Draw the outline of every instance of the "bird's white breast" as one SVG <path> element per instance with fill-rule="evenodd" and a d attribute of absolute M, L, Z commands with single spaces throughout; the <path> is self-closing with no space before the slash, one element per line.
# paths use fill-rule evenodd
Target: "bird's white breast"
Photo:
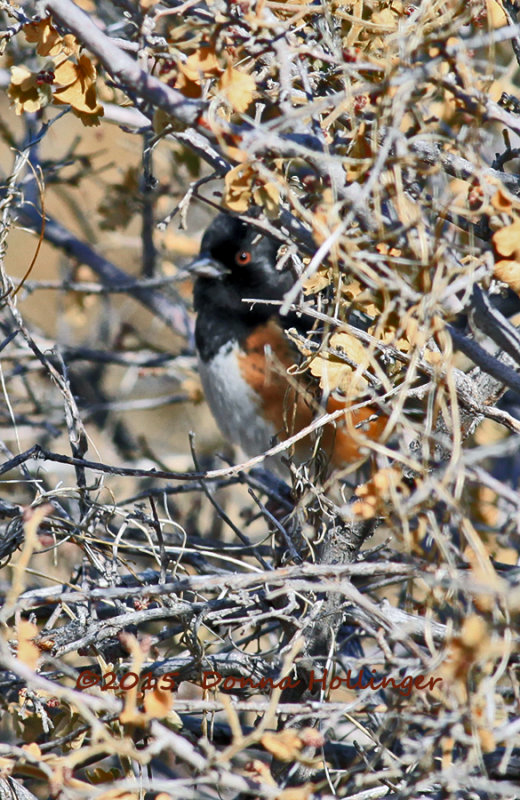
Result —
<path fill-rule="evenodd" d="M 276 431 L 273 424 L 263 418 L 259 399 L 245 380 L 240 371 L 237 355 L 239 349 L 237 343 L 227 342 L 209 362 L 205 363 L 199 357 L 199 372 L 207 402 L 222 433 L 227 440 L 241 447 L 249 457 L 258 455 L 271 447 Z"/>

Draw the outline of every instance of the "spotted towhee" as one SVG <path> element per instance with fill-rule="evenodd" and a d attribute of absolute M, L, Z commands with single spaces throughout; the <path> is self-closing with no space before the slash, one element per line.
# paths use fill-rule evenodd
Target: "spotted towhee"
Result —
<path fill-rule="evenodd" d="M 387 420 L 369 405 L 350 412 L 346 407 L 345 399 L 332 393 L 324 402 L 316 382 L 309 373 L 297 374 L 289 368 L 301 361 L 301 357 L 286 332 L 290 327 L 306 333 L 312 326 L 312 321 L 296 314 L 280 315 L 279 305 L 262 301 L 281 301 L 296 280 L 290 269 L 277 269 L 277 255 L 280 243 L 258 232 L 251 226 L 227 214 L 219 214 L 203 234 L 200 254 L 189 269 L 197 276 L 194 287 L 194 305 L 196 313 L 195 339 L 202 383 L 209 406 L 224 436 L 231 442 L 240 446 L 248 456 L 258 455 L 270 448 L 277 440 L 283 440 L 307 426 L 320 414 L 345 408 L 345 415 L 319 429 L 318 448 L 333 467 L 346 465 L 363 457 L 360 451 L 367 438 L 378 439 Z M 308 436 L 296 443 L 293 454 L 299 462 L 309 458 L 316 446 L 316 437 Z"/>

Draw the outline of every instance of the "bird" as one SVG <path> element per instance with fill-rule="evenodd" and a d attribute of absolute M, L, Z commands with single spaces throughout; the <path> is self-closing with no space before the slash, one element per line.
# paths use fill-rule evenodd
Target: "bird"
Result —
<path fill-rule="evenodd" d="M 378 440 L 387 421 L 372 405 L 349 411 L 345 398 L 331 394 L 323 401 L 316 379 L 308 373 L 295 374 L 292 368 L 302 358 L 287 332 L 293 328 L 307 333 L 313 324 L 297 313 L 280 314 L 280 304 L 297 279 L 290 268 L 277 269 L 277 255 L 281 243 L 256 229 L 249 223 L 224 212 L 214 218 L 203 234 L 199 255 L 188 268 L 195 277 L 193 291 L 195 320 L 195 340 L 200 378 L 208 405 L 223 435 L 231 444 L 238 445 L 248 457 L 261 455 L 275 444 L 306 428 L 319 414 L 345 409 L 345 415 L 319 429 L 318 441 L 309 435 L 294 444 L 292 456 L 297 463 L 308 461 L 318 448 L 328 468 L 344 467 L 363 458 L 362 449 L 367 437 Z M 282 459 L 269 460 L 269 467 L 282 474 L 287 471 Z"/>

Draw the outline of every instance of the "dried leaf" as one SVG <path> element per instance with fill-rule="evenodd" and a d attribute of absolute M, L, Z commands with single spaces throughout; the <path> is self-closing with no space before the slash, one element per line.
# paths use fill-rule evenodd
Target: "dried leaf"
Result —
<path fill-rule="evenodd" d="M 185 66 L 181 63 L 178 68 L 177 76 L 175 82 L 175 88 L 179 91 L 186 97 L 192 99 L 199 99 L 202 95 L 202 87 L 199 79 L 194 80 L 189 77 L 189 71 L 185 70 Z"/>
<path fill-rule="evenodd" d="M 512 202 L 510 198 L 500 189 L 495 192 L 495 193 L 491 199 L 491 204 L 495 210 L 496 210 L 500 213 L 505 213 L 511 211 L 512 207 Z"/>
<path fill-rule="evenodd" d="M 25 25 L 23 29 L 26 38 L 29 43 L 37 43 L 36 51 L 39 55 L 44 57 L 57 55 L 61 53 L 62 37 L 51 23 L 50 16 L 44 19 Z"/>
<path fill-rule="evenodd" d="M 324 391 L 329 392 L 339 389 L 346 394 L 351 393 L 353 389 L 353 378 L 354 368 L 336 355 L 326 352 L 322 352 L 311 360 L 309 367 L 312 374 L 320 378 L 320 386 Z M 330 336 L 329 347 L 342 352 L 359 367 L 364 370 L 370 366 L 370 355 L 361 342 L 354 336 L 345 332 L 339 332 Z M 355 386 L 357 390 L 367 385 L 367 380 L 358 374 L 355 378 Z"/>
<path fill-rule="evenodd" d="M 172 691 L 162 690 L 157 687 L 151 691 L 146 692 L 144 700 L 144 709 L 148 716 L 152 718 L 156 718 L 160 719 L 167 716 L 172 709 L 174 697 Z"/>
<path fill-rule="evenodd" d="M 293 729 L 287 729 L 276 733 L 268 732 L 263 735 L 261 739 L 262 746 L 276 758 L 281 761 L 288 762 L 295 760 L 303 747 L 303 743 L 297 730 Z"/>
<path fill-rule="evenodd" d="M 42 752 L 39 746 L 36 742 L 31 742 L 23 745 L 21 749 L 28 753 L 35 758 L 42 759 Z"/>
<path fill-rule="evenodd" d="M 495 263 L 494 270 L 494 274 L 497 279 L 509 285 L 512 290 L 520 294 L 520 260 L 507 260 L 503 259 Z"/>
<path fill-rule="evenodd" d="M 32 73 L 26 66 L 11 66 L 11 80 L 8 90 L 8 95 L 15 106 L 15 112 L 18 116 L 25 112 L 30 113 L 37 111 L 49 102 L 51 97 L 51 93 L 50 86 L 37 84 L 37 73 Z"/>
<path fill-rule="evenodd" d="M 187 79 L 196 83 L 200 83 L 201 78 L 216 76 L 220 75 L 222 71 L 219 64 L 214 47 L 207 45 L 202 45 L 196 52 L 189 56 L 186 62 L 180 65 L 180 68 Z"/>
<path fill-rule="evenodd" d="M 74 112 L 82 121 L 86 125 L 99 125 L 99 119 L 104 113 L 103 107 L 98 103 L 95 84 L 96 72 L 94 65 L 86 55 L 82 55 L 79 59 L 77 64 L 71 61 L 64 62 L 55 69 L 55 81 L 63 87 L 54 91 L 53 102 L 60 104 L 69 104 Z"/>
<path fill-rule="evenodd" d="M 266 182 L 254 189 L 253 193 L 253 197 L 255 204 L 262 207 L 268 217 L 273 217 L 277 216 L 279 208 L 279 192 L 277 186 L 272 182 Z"/>
<path fill-rule="evenodd" d="M 94 768 L 96 769 L 86 771 L 89 781 L 95 785 L 97 785 L 109 782 L 113 782 L 121 777 L 121 773 L 115 766 L 110 769 L 104 769 L 101 767 Z"/>
<path fill-rule="evenodd" d="M 172 118 L 170 114 L 161 109 L 158 108 L 154 110 L 153 117 L 153 128 L 154 132 L 158 135 L 162 134 L 172 123 Z"/>
<path fill-rule="evenodd" d="M 253 77 L 245 72 L 235 69 L 230 63 L 218 81 L 218 87 L 221 92 L 226 98 L 235 111 L 240 113 L 245 111 L 253 99 L 256 89 L 256 85 Z"/>
<path fill-rule="evenodd" d="M 305 295 L 311 295 L 317 293 L 328 286 L 331 281 L 331 273 L 329 268 L 324 268 L 322 267 L 315 272 L 309 279 L 307 279 L 303 285 L 303 291 Z"/>
<path fill-rule="evenodd" d="M 227 173 L 224 180 L 225 186 L 224 201 L 227 207 L 231 210 L 241 213 L 245 212 L 249 206 L 252 192 L 253 171 L 249 165 L 239 165 L 231 170 Z"/>
<path fill-rule="evenodd" d="M 496 0 L 486 0 L 487 19 L 490 29 L 496 29 L 507 25 L 508 23 L 507 17 L 500 2 Z"/>
<path fill-rule="evenodd" d="M 520 219 L 516 219 L 513 223 L 500 229 L 493 234 L 492 240 L 496 250 L 501 256 L 508 257 L 515 256 L 520 257 Z"/>

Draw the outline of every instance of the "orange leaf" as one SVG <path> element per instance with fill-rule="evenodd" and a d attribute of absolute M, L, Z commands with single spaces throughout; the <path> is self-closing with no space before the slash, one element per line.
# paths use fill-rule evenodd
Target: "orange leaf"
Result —
<path fill-rule="evenodd" d="M 144 700 L 144 708 L 146 713 L 153 718 L 162 718 L 167 716 L 173 705 L 173 696 L 172 692 L 155 688 L 154 690 L 146 693 Z"/>

